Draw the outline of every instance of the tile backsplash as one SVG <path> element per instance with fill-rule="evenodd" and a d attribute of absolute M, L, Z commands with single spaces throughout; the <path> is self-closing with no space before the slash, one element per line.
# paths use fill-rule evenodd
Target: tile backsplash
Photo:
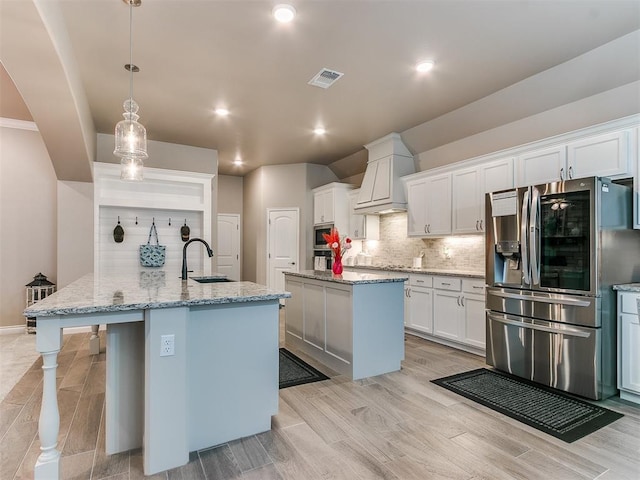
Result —
<path fill-rule="evenodd" d="M 400 265 L 410 267 L 412 263 L 412 259 L 424 251 L 424 257 L 422 263 L 422 268 L 447 269 L 483 272 L 485 267 L 484 256 L 484 236 L 480 235 L 451 236 L 447 237 L 423 239 L 407 237 L 407 212 L 380 215 L 380 241 L 367 241 L 363 249 L 373 256 L 373 265 Z"/>

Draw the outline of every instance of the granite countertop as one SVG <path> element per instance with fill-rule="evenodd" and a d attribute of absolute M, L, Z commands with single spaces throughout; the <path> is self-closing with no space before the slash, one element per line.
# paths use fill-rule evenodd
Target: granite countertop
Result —
<path fill-rule="evenodd" d="M 408 276 L 400 274 L 392 277 L 373 273 L 362 273 L 349 271 L 345 271 L 340 275 L 334 275 L 329 271 L 324 271 L 306 270 L 298 272 L 284 272 L 285 275 L 293 276 L 331 282 L 347 284 L 367 284 L 380 283 L 403 282 L 408 280 Z"/>
<path fill-rule="evenodd" d="M 614 285 L 613 288 L 614 290 L 632 292 L 640 292 L 640 283 L 629 283 L 631 284 L 626 284 Z"/>
<path fill-rule="evenodd" d="M 177 272 L 166 273 L 161 270 L 147 270 L 136 273 L 99 275 L 88 274 L 26 309 L 23 314 L 28 317 L 96 313 L 172 307 L 265 301 L 291 297 L 290 293 L 270 289 L 265 286 L 250 282 L 231 282 L 199 283 L 191 279 L 182 282 Z M 214 273 L 209 277 L 225 277 Z"/>
<path fill-rule="evenodd" d="M 485 277 L 484 272 L 441 269 L 425 268 L 415 268 L 403 266 L 389 265 L 390 266 L 372 265 L 369 266 L 356 265 L 352 266 L 345 266 L 345 268 L 352 269 L 350 268 L 385 271 L 420 274 L 455 276 L 460 277 L 484 279 Z"/>

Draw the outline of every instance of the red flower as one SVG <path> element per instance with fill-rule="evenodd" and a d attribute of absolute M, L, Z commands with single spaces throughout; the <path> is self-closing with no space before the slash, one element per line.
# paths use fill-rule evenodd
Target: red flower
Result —
<path fill-rule="evenodd" d="M 336 258 L 342 258 L 342 250 L 347 250 L 351 248 L 351 239 L 347 237 L 344 239 L 344 243 L 341 242 L 339 233 L 337 229 L 333 228 L 329 234 L 323 234 L 323 238 L 327 243 L 327 247 L 331 249 L 333 253 Z"/>

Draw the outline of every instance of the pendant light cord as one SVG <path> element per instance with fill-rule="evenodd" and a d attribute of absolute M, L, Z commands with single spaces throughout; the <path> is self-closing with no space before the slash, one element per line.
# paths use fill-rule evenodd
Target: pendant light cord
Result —
<path fill-rule="evenodd" d="M 134 68 L 132 58 L 132 28 L 133 6 L 133 0 L 129 0 L 130 10 L 130 62 L 129 66 L 130 76 L 130 104 L 133 100 L 133 73 Z"/>

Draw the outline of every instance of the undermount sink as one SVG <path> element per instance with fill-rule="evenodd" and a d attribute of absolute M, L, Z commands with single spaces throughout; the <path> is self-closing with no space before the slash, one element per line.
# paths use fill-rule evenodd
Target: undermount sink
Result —
<path fill-rule="evenodd" d="M 225 277 L 209 277 L 206 276 L 202 277 L 189 277 L 193 280 L 199 283 L 214 283 L 227 282 L 231 282 L 233 281 Z"/>

